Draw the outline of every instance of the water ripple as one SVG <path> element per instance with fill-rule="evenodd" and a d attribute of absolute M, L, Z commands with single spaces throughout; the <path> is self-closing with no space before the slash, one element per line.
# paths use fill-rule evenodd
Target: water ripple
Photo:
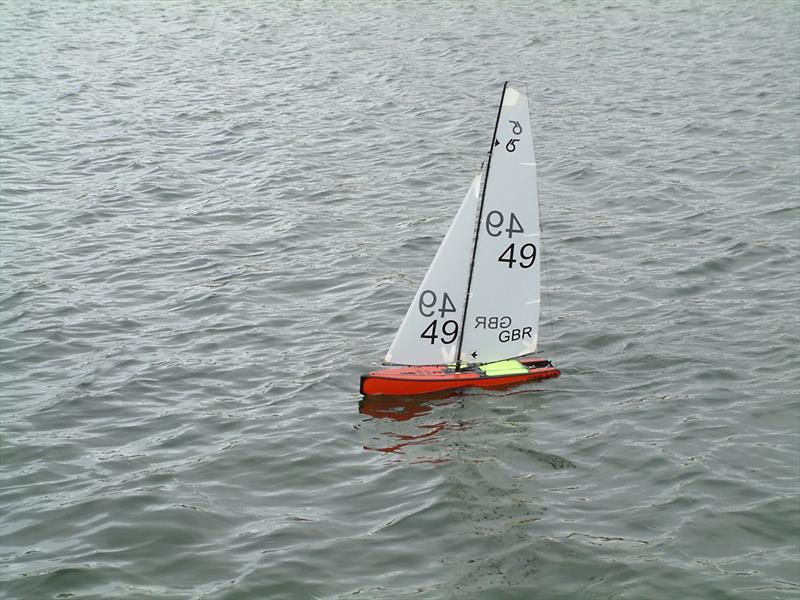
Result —
<path fill-rule="evenodd" d="M 363 2 L 136 4 L 107 0 L 87 5 L 5 1 L 0 22 L 0 206 L 0 353 L 2 597 L 15 598 L 540 598 L 712 598 L 796 598 L 800 587 L 797 507 L 800 316 L 800 88 L 800 14 L 796 3 L 600 3 L 585 6 L 434 2 L 409 8 Z M 485 150 L 501 82 L 507 78 L 527 81 L 534 111 L 544 232 L 544 349 L 565 375 L 511 390 L 428 398 L 359 399 L 358 376 L 381 357 Z"/>

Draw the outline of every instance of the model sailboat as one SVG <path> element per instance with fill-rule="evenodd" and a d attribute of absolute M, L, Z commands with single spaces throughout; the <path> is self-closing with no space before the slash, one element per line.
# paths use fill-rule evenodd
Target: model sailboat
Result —
<path fill-rule="evenodd" d="M 372 372 L 362 376 L 360 390 L 363 395 L 413 395 L 467 387 L 496 387 L 556 376 L 561 373 L 550 361 L 530 356 L 537 350 L 539 331 L 541 250 L 536 168 L 527 96 L 505 83 L 485 170 L 475 176 L 463 201 L 407 312 L 385 359 L 385 364 L 402 366 Z"/>

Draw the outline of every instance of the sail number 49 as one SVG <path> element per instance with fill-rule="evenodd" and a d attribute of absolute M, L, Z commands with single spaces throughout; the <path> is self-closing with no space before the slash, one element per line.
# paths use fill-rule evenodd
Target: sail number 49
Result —
<path fill-rule="evenodd" d="M 442 344 L 450 344 L 454 342 L 458 335 L 459 325 L 455 320 L 448 320 L 443 323 L 437 335 L 438 320 L 433 320 L 419 336 L 424 339 L 429 339 L 431 344 L 434 344 L 437 339 L 438 338 Z"/>
<path fill-rule="evenodd" d="M 516 142 L 520 141 L 520 138 L 510 138 L 506 145 L 506 150 L 509 152 L 514 152 L 516 149 Z M 518 121 L 510 120 L 509 122 L 513 124 L 512 134 L 518 135 L 522 133 L 522 127 Z"/>
<path fill-rule="evenodd" d="M 515 258 L 515 244 L 513 243 L 508 246 L 498 258 L 498 262 L 503 262 L 507 263 L 509 268 L 513 268 L 514 264 L 518 264 L 521 268 L 530 268 L 535 262 L 537 253 L 535 245 L 531 243 L 525 244 L 520 247 L 518 255 L 519 259 Z"/>
<path fill-rule="evenodd" d="M 458 312 L 447 291 L 443 293 L 440 301 L 436 293 L 432 290 L 424 290 L 420 295 L 418 302 L 419 313 L 425 317 L 432 317 L 437 311 L 443 320 L 448 312 Z M 436 319 L 431 321 L 421 334 L 420 337 L 429 340 L 432 345 L 439 339 L 442 344 L 449 344 L 454 342 L 458 335 L 459 325 L 456 320 L 445 320 L 439 329 L 439 321 Z"/>
<path fill-rule="evenodd" d="M 505 233 L 511 238 L 517 233 L 524 233 L 524 229 L 521 223 L 513 212 L 509 213 L 508 226 L 503 228 L 506 219 L 502 212 L 494 210 L 487 214 L 486 223 L 486 230 L 489 235 L 493 237 L 498 237 Z M 515 243 L 510 243 L 500 255 L 497 260 L 506 263 L 510 269 L 516 264 L 523 268 L 530 268 L 535 262 L 537 254 L 537 250 L 535 245 L 531 243 L 524 244 L 517 250 Z"/>

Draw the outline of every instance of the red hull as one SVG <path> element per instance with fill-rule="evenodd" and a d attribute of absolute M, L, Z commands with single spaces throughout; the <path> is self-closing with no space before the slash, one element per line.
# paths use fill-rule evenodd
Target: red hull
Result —
<path fill-rule="evenodd" d="M 468 387 L 478 387 L 482 388 L 508 386 L 530 381 L 544 379 L 560 375 L 560 371 L 545 359 L 528 359 L 519 361 L 528 368 L 528 373 L 521 374 L 489 376 L 477 370 L 467 370 L 459 372 L 444 366 L 410 366 L 386 369 L 369 373 L 361 376 L 360 393 L 367 396 L 378 395 L 403 396 L 425 394 L 458 389 Z"/>

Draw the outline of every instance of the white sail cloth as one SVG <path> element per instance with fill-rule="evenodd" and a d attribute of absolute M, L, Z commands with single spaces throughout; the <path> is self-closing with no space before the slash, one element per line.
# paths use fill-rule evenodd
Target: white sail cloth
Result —
<path fill-rule="evenodd" d="M 532 353 L 537 349 L 540 294 L 540 267 L 541 255 L 536 168 L 527 97 L 518 90 L 506 86 L 499 111 L 496 132 L 483 189 L 480 175 L 476 176 L 413 301 L 386 357 L 387 363 L 417 365 L 449 364 L 455 361 L 456 349 L 461 345 L 461 363 L 487 363 Z"/>
<path fill-rule="evenodd" d="M 416 294 L 385 358 L 386 363 L 415 365 L 434 364 L 447 364 L 454 361 L 463 314 L 464 301 L 466 297 L 470 254 L 472 249 L 478 203 L 481 186 L 481 173 L 475 177 Z"/>

